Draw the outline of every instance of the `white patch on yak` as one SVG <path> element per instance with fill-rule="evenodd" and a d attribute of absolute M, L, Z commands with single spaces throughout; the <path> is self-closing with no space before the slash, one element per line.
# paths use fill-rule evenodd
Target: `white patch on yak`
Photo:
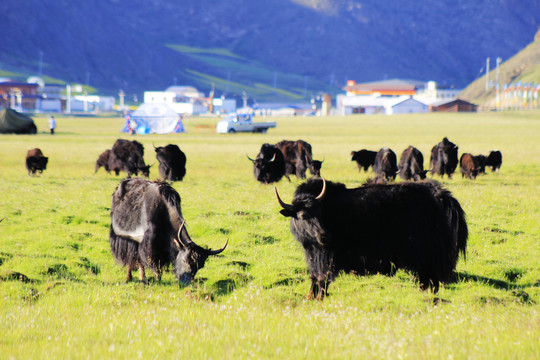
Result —
<path fill-rule="evenodd" d="M 135 241 L 139 243 L 143 241 L 146 228 L 144 225 L 147 221 L 146 210 L 145 212 L 144 207 L 141 211 L 141 216 L 137 222 L 137 226 L 133 229 L 128 229 L 119 224 L 115 221 L 112 222 L 113 229 L 116 235 L 124 237 Z"/>

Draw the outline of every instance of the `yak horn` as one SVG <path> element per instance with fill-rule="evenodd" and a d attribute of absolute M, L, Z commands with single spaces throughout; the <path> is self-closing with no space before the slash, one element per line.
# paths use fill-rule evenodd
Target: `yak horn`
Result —
<path fill-rule="evenodd" d="M 247 158 L 252 162 L 255 163 L 255 160 L 251 159 L 246 153 Z"/>
<path fill-rule="evenodd" d="M 181 232 L 185 224 L 185 220 L 184 219 L 179 229 L 177 237 L 177 238 L 174 239 L 175 241 L 176 239 L 179 246 L 180 247 L 187 247 L 187 246 L 181 239 Z"/>
<path fill-rule="evenodd" d="M 292 210 L 292 205 L 284 203 L 281 199 L 279 195 L 278 191 L 276 187 L 274 187 L 275 191 L 275 193 L 277 197 L 279 203 L 282 207 L 283 208 L 287 210 Z"/>
<path fill-rule="evenodd" d="M 275 161 L 276 155 L 276 154 L 275 152 L 272 158 L 272 159 L 269 160 L 269 162 L 271 162 Z"/>
<path fill-rule="evenodd" d="M 5 217 L 1 219 L 0 218 L 0 222 L 4 220 L 5 218 Z"/>
<path fill-rule="evenodd" d="M 316 200 L 318 200 L 322 199 L 325 194 L 326 188 L 326 182 L 324 178 L 322 178 L 323 184 L 323 186 L 321 192 L 316 198 Z"/>
<path fill-rule="evenodd" d="M 215 250 L 207 250 L 207 251 L 209 255 L 217 255 L 224 251 L 228 244 L 229 240 L 227 237 L 227 240 L 225 244 L 221 249 Z"/>

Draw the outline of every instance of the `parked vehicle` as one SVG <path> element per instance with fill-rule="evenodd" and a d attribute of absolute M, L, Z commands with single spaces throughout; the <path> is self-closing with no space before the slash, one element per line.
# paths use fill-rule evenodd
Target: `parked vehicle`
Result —
<path fill-rule="evenodd" d="M 218 122 L 216 126 L 216 131 L 219 133 L 226 133 L 247 132 L 262 133 L 266 133 L 268 129 L 276 127 L 276 122 L 253 122 L 252 115 L 250 114 L 231 114 L 226 117 Z"/>

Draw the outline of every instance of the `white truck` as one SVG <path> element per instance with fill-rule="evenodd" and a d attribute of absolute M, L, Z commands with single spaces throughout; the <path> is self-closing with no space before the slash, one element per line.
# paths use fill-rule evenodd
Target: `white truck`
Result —
<path fill-rule="evenodd" d="M 253 122 L 252 115 L 250 114 L 230 114 L 221 120 L 217 123 L 216 128 L 217 133 L 226 133 L 247 132 L 262 133 L 266 133 L 268 129 L 276 127 L 276 122 Z"/>

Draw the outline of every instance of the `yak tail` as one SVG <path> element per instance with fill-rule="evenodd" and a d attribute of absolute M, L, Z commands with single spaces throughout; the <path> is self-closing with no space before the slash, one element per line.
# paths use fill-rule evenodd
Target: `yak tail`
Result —
<path fill-rule="evenodd" d="M 452 229 L 457 251 L 466 259 L 466 253 L 468 234 L 469 234 L 466 219 L 465 213 L 460 204 L 454 197 L 450 195 L 448 199 L 449 205 L 447 208 L 450 224 Z"/>

